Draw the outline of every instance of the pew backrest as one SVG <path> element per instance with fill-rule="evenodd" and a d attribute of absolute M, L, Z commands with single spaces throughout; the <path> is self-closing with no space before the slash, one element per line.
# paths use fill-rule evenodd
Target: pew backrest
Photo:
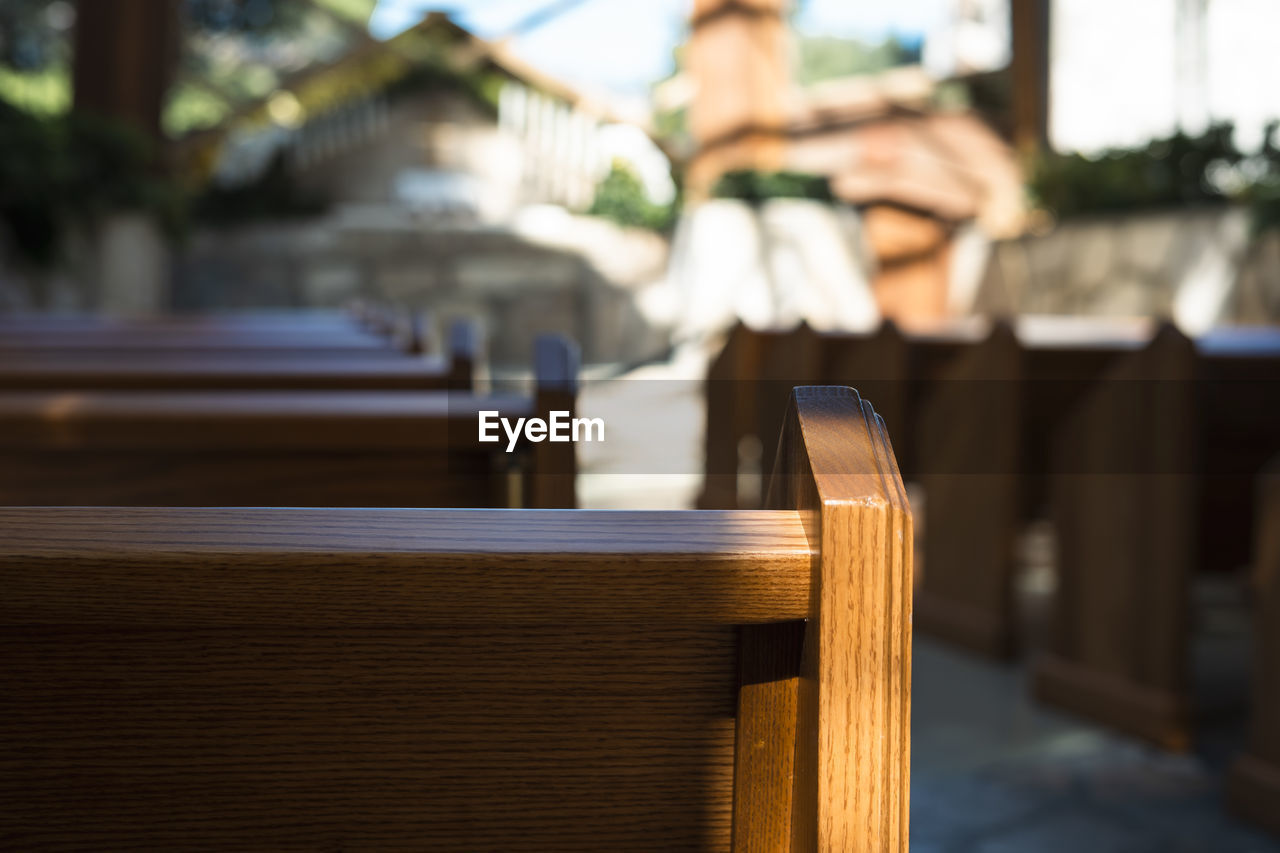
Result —
<path fill-rule="evenodd" d="M 573 415 L 575 389 L 563 371 L 577 369 L 575 344 L 554 335 L 538 341 L 539 351 L 566 353 L 537 379 L 539 391 L 532 397 L 441 391 L 202 391 L 0 392 L 0 505 L 302 506 L 494 506 L 573 507 L 576 462 L 572 444 L 519 441 L 513 453 L 505 439 L 485 444 L 478 440 L 478 413 L 492 410 L 509 419 L 549 416 L 552 406 Z"/>
<path fill-rule="evenodd" d="M 173 348 L 167 335 L 156 349 L 145 345 L 155 337 L 145 335 L 107 350 L 78 346 L 38 346 L 18 348 L 3 345 L 4 334 L 0 331 L 0 390 L 159 390 L 182 391 L 209 390 L 465 390 L 472 387 L 472 376 L 478 360 L 477 337 L 469 321 L 459 320 L 452 325 L 446 353 L 427 353 L 425 339 L 404 352 L 394 349 L 355 350 L 344 345 L 326 349 L 326 333 L 312 335 L 307 323 L 281 331 L 271 326 L 249 325 L 252 336 L 246 340 L 236 328 L 226 337 L 218 325 L 206 330 L 204 343 L 194 340 L 192 348 Z M 288 346 L 277 338 L 281 333 L 301 346 Z M 281 345 L 264 348 L 259 344 L 275 339 Z"/>
<path fill-rule="evenodd" d="M 668 512 L 74 508 L 0 509 L 0 653 L 1 836 L 16 846 L 47 849 L 228 846 L 275 849 L 370 848 L 616 850 L 688 849 L 906 850 L 908 829 L 911 517 L 882 423 L 851 389 L 798 389 L 784 430 L 770 512 Z"/>

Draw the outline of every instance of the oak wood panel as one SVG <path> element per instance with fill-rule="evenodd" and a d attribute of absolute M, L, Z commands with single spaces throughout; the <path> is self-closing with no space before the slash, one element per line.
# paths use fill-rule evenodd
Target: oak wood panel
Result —
<path fill-rule="evenodd" d="M 1185 748 L 1189 741 L 1187 633 L 1188 585 L 1195 555 L 1194 477 L 1192 464 L 1196 443 L 1194 376 L 1195 354 L 1191 342 L 1171 326 L 1164 326 L 1146 348 L 1116 365 L 1063 424 L 1055 446 L 1054 517 L 1057 530 L 1059 572 L 1051 651 L 1037 665 L 1034 688 L 1039 698 L 1173 749 Z"/>
<path fill-rule="evenodd" d="M 779 670 L 791 651 L 759 628 L 743 629 L 739 654 L 771 647 L 770 657 L 757 662 L 754 672 L 745 666 L 739 692 L 739 732 L 796 731 L 795 749 L 771 737 L 739 740 L 736 771 L 739 810 L 735 815 L 735 850 L 775 849 L 789 809 L 790 850 L 906 850 L 908 837 L 912 531 L 910 510 L 883 423 L 852 388 L 796 388 L 784 424 L 768 498 L 769 506 L 794 506 L 799 511 L 813 550 L 809 616 L 805 624 L 798 672 L 766 688 L 748 675 Z M 791 800 L 747 800 L 742 792 L 771 786 L 779 779 L 793 779 Z"/>
<path fill-rule="evenodd" d="M 798 704 L 797 690 L 805 630 L 802 620 L 741 627 L 738 639 L 739 666 L 735 740 L 733 846 L 734 851 L 790 851 Z"/>
<path fill-rule="evenodd" d="M 1255 587 L 1254 634 L 1254 655 L 1249 734 L 1245 750 L 1232 765 L 1227 782 L 1227 800 L 1234 812 L 1280 836 L 1280 460 L 1279 456 L 1269 464 L 1256 482 L 1258 513 L 1253 550 Z"/>
<path fill-rule="evenodd" d="M 241 622 L 302 625 L 448 626 L 602 624 L 628 620 L 639 624 L 743 624 L 801 618 L 807 613 L 810 546 L 795 512 L 635 512 L 609 511 L 72 508 L 0 508 L 0 573 L 6 593 L 6 623 L 11 626 L 145 624 L 161 627 L 233 627 Z"/>
<path fill-rule="evenodd" d="M 0 702 L 0 795 L 6 803 L 0 833 L 21 849 L 275 849 L 591 850 L 724 849 L 728 844 L 732 799 L 734 630 L 718 626 L 599 628 L 589 633 L 574 625 L 460 632 L 454 628 L 300 630 L 260 622 L 228 630 L 155 631 L 138 625 L 87 632 L 77 626 L 30 633 L 0 630 L 6 660 Z"/>
<path fill-rule="evenodd" d="M 762 814 L 773 815 L 773 840 L 791 838 L 790 849 L 881 850 L 907 848 L 911 521 L 882 422 L 850 389 L 798 389 L 773 512 L 660 512 L 34 508 L 0 510 L 0 639 L 8 666 L 0 676 L 0 831 L 20 846 L 54 849 L 229 846 L 257 849 L 762 849 L 753 839 Z M 790 638 L 751 646 L 756 629 Z M 754 763 L 743 760 L 754 738 L 767 744 Z M 763 689 L 784 702 L 742 703 Z"/>

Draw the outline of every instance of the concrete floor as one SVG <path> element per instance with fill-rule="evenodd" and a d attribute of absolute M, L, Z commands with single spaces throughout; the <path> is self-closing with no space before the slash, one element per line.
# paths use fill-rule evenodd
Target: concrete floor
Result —
<path fill-rule="evenodd" d="M 1271 838 L 1231 818 L 1222 807 L 1222 774 L 1238 743 L 1240 716 L 1214 724 L 1192 754 L 1172 755 L 1036 705 L 1030 698 L 1025 666 L 983 662 L 916 634 L 913 673 L 911 840 L 914 853 L 994 853 L 1006 851 L 1086 851 L 1090 853 L 1119 853 L 1280 851 L 1280 839 Z"/>

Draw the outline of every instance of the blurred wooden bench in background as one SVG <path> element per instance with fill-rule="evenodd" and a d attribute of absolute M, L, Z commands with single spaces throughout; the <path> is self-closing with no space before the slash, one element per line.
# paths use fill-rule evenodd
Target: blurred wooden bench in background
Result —
<path fill-rule="evenodd" d="M 923 630 L 983 654 L 1007 658 L 1016 649 L 1012 594 L 1015 542 L 1023 521 L 1047 513 L 1048 446 L 1055 424 L 1111 362 L 1141 347 L 1150 333 L 1149 323 L 1101 318 L 1023 317 L 1015 326 L 966 320 L 904 333 L 888 322 L 871 335 L 818 333 L 803 325 L 788 331 L 755 331 L 739 324 L 708 371 L 707 474 L 700 507 L 757 505 L 750 494 L 739 495 L 738 450 L 744 437 L 763 435 L 779 420 L 784 387 L 804 381 L 850 384 L 883 401 L 905 478 L 921 483 L 928 510 L 923 534 L 925 566 L 917 600 L 916 625 Z M 769 458 L 760 466 L 767 475 Z"/>
<path fill-rule="evenodd" d="M 924 571 L 917 597 L 917 626 L 922 630 L 980 654 L 1000 658 L 1012 657 L 1020 646 L 1013 602 L 1016 543 L 1025 523 L 1049 514 L 1047 487 L 1051 439 L 1067 415 L 1110 365 L 1141 349 L 1151 334 L 1149 323 L 1102 318 L 1026 317 L 1013 324 L 996 323 L 985 336 L 966 345 L 959 341 L 922 383 L 912 415 L 914 459 L 925 501 Z"/>
<path fill-rule="evenodd" d="M 108 320 L 69 327 L 16 319 L 0 324 L 0 357 L 16 353 L 74 356 L 126 351 L 175 354 L 190 353 L 238 353 L 260 357 L 279 355 L 308 355 L 350 358 L 387 356 L 405 352 L 405 347 L 392 336 L 363 328 L 353 321 L 344 326 L 295 323 L 283 318 L 272 323 L 213 316 L 175 317 L 132 320 Z"/>
<path fill-rule="evenodd" d="M 906 851 L 908 834 L 911 518 L 883 425 L 850 389 L 797 389 L 786 425 L 769 511 L 673 512 L 28 508 L 0 509 L 0 652 L 7 663 L 0 673 L 0 836 L 24 849 L 171 847 L 518 849 L 578 850 L 753 849 Z"/>
<path fill-rule="evenodd" d="M 899 440 L 905 437 L 898 432 L 905 416 L 904 384 L 907 376 L 906 346 L 900 331 L 890 322 L 871 334 L 820 333 L 803 324 L 791 330 L 754 330 L 740 323 L 729 332 L 725 346 L 709 366 L 706 384 L 705 474 L 698 506 L 705 509 L 750 508 L 761 506 L 773 458 L 772 440 L 782 423 L 792 387 L 808 384 L 838 384 L 858 387 L 867 398 L 877 400 L 878 409 Z M 759 481 L 744 490 L 740 468 L 744 442 L 756 446 Z M 904 441 L 894 444 L 901 464 L 907 459 Z"/>
<path fill-rule="evenodd" d="M 1237 814 L 1280 834 L 1280 457 L 1276 457 L 1257 480 L 1258 512 L 1254 554 L 1255 606 L 1251 725 L 1245 752 L 1234 763 L 1228 776 L 1227 801 Z"/>
<path fill-rule="evenodd" d="M 466 390 L 472 386 L 474 368 L 478 361 L 477 335 L 471 324 L 459 321 L 450 328 L 447 353 L 411 355 L 392 348 L 379 356 L 342 357 L 348 351 L 341 347 L 331 352 L 321 349 L 325 335 L 302 338 L 308 346 L 300 350 L 288 348 L 239 350 L 232 346 L 196 348 L 191 350 L 148 349 L 139 343 L 105 351 L 75 347 L 62 348 L 0 349 L 0 391 L 15 390 L 158 390 L 181 391 L 214 390 Z"/>
<path fill-rule="evenodd" d="M 1222 329 L 1194 342 L 1166 325 L 1148 347 L 1117 364 L 1080 403 L 1059 432 L 1055 463 L 1054 515 L 1058 544 L 1058 591 L 1054 602 L 1053 647 L 1037 667 L 1036 692 L 1044 700 L 1169 748 L 1184 749 L 1191 743 L 1195 710 L 1190 693 L 1191 585 L 1198 572 L 1239 573 L 1248 561 L 1255 515 L 1253 483 L 1266 460 L 1280 451 L 1280 331 Z"/>
<path fill-rule="evenodd" d="M 435 391 L 17 391 L 0 393 L 0 505 L 276 506 L 574 506 L 575 455 L 572 443 L 520 443 L 519 453 L 507 454 L 507 442 L 479 443 L 477 412 L 497 409 L 505 417 L 547 417 L 552 410 L 574 412 L 579 358 L 575 344 L 551 335 L 538 341 L 535 397 Z"/>

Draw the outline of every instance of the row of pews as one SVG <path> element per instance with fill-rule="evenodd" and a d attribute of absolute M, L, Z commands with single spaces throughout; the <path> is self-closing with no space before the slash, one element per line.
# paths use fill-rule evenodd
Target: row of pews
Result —
<path fill-rule="evenodd" d="M 546 416 L 551 411 L 574 411 L 579 359 L 575 344 L 555 335 L 538 339 L 533 356 L 535 391 L 530 395 L 475 393 L 472 376 L 478 358 L 475 328 L 464 322 L 451 327 L 445 352 L 434 351 L 418 317 L 411 336 L 398 335 L 396 321 L 360 323 L 345 315 L 298 316 L 250 314 L 122 321 L 89 318 L 0 320 L 0 505 L 543 507 L 574 507 L 575 459 L 571 445 L 524 442 L 511 454 L 504 443 L 479 443 L 476 424 L 479 410 L 498 411 L 503 418 Z"/>
<path fill-rule="evenodd" d="M 572 508 L 572 463 L 535 444 L 509 454 L 477 445 L 475 412 L 484 406 L 516 414 L 574 407 L 577 353 L 565 340 L 540 339 L 535 355 L 536 391 L 527 398 L 479 394 L 458 364 L 474 362 L 470 334 L 457 334 L 443 356 L 433 345 L 408 347 L 369 318 L 260 316 L 123 322 L 0 320 L 0 840 L 13 849 L 314 849 L 552 850 L 757 849 L 906 851 L 908 834 L 912 519 L 883 420 L 851 388 L 799 388 L 790 393 L 773 442 L 780 450 L 765 509 L 706 512 L 599 512 Z"/>
<path fill-rule="evenodd" d="M 1016 543 L 1027 521 L 1048 517 L 1055 532 L 1057 575 L 1048 649 L 1035 661 L 1034 691 L 1041 700 L 1174 750 L 1188 747 L 1195 726 L 1190 684 L 1191 585 L 1198 573 L 1232 573 L 1254 563 L 1259 663 L 1254 682 L 1254 743 L 1232 780 L 1233 801 L 1241 811 L 1278 829 L 1274 815 L 1280 814 L 1280 652 L 1280 620 L 1273 602 L 1280 579 L 1274 540 L 1278 516 L 1259 497 L 1259 475 L 1280 451 L 1280 329 L 1222 329 L 1191 341 L 1174 327 L 1135 320 L 1029 317 L 1011 323 L 968 321 L 907 333 L 888 323 L 870 334 L 821 333 L 807 327 L 759 331 L 738 325 L 708 370 L 705 487 L 698 504 L 705 508 L 758 506 L 757 484 L 773 462 L 761 443 L 780 419 L 789 386 L 810 383 L 849 384 L 876 401 L 889 426 L 905 479 L 919 484 L 924 500 L 922 575 L 914 596 L 917 628 L 983 655 L 1008 659 L 1020 646 L 1013 594 Z"/>

